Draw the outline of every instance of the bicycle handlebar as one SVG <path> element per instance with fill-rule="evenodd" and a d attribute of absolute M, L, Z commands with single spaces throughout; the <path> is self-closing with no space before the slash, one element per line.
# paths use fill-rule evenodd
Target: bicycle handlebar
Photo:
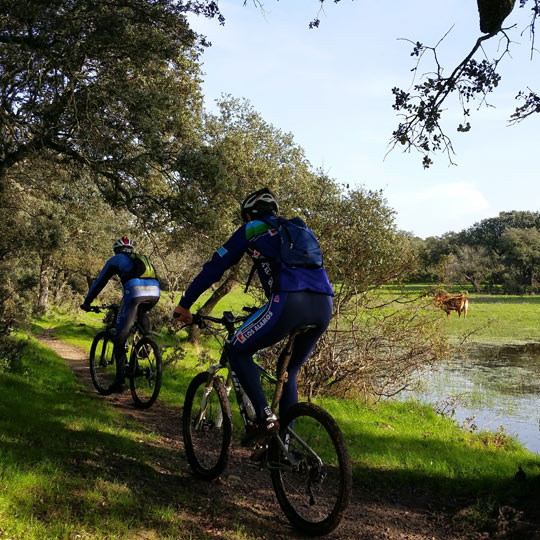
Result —
<path fill-rule="evenodd" d="M 228 311 L 223 312 L 223 316 L 219 318 L 207 315 L 203 315 L 198 313 L 193 314 L 191 323 L 183 325 L 180 330 L 188 326 L 195 325 L 202 329 L 202 328 L 206 327 L 206 321 L 224 325 L 222 326 L 235 325 L 238 323 L 244 322 L 254 313 L 260 308 L 245 306 L 241 309 L 248 312 L 248 315 L 235 317 L 232 312 Z M 173 312 L 172 318 L 174 319 L 178 318 L 178 314 Z"/>
<path fill-rule="evenodd" d="M 111 309 L 116 309 L 118 308 L 118 304 L 103 304 L 95 306 L 90 306 L 90 307 L 89 311 L 97 313 L 99 313 L 104 310 Z"/>

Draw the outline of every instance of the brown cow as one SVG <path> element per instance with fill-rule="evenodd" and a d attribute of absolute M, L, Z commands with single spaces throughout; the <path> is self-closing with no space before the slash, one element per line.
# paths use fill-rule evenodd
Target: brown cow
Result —
<path fill-rule="evenodd" d="M 446 313 L 447 317 L 451 315 L 451 311 L 457 311 L 459 318 L 462 312 L 464 315 L 464 319 L 467 315 L 468 305 L 469 304 L 468 300 L 464 294 L 454 295 L 450 295 L 446 293 L 440 293 L 435 296 L 435 303 L 443 309 Z"/>

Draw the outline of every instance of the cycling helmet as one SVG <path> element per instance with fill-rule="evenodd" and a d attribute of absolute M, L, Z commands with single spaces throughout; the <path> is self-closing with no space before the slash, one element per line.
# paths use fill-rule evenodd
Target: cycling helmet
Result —
<path fill-rule="evenodd" d="M 113 250 L 115 254 L 124 253 L 131 253 L 134 249 L 134 245 L 131 241 L 126 235 L 121 238 L 116 240 L 113 244 Z"/>
<path fill-rule="evenodd" d="M 275 196 L 269 189 L 265 187 L 247 196 L 241 204 L 241 215 L 243 220 L 247 222 L 247 213 L 254 217 L 262 216 L 266 214 L 276 214 L 279 210 L 279 205 Z"/>

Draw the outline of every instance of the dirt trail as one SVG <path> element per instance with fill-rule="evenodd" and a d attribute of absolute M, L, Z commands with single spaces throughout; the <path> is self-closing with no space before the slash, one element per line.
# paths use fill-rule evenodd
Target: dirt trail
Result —
<path fill-rule="evenodd" d="M 181 411 L 177 408 L 167 407 L 158 401 L 147 411 L 138 410 L 133 405 L 131 395 L 128 390 L 121 395 L 95 397 L 107 401 L 118 410 L 141 423 L 145 428 L 158 434 L 160 446 L 168 448 L 178 454 L 178 463 L 186 489 L 196 497 L 201 497 L 201 506 L 216 498 L 226 501 L 227 511 L 210 517 L 204 512 L 190 516 L 195 522 L 202 523 L 210 535 L 221 536 L 220 530 L 234 530 L 234 524 L 241 520 L 245 532 L 252 538 L 262 539 L 301 538 L 287 524 L 287 520 L 281 513 L 271 486 L 269 475 L 259 471 L 256 465 L 249 462 L 247 450 L 232 446 L 229 465 L 225 475 L 216 481 L 209 483 L 197 479 L 191 475 L 184 456 L 181 432 Z M 434 494 L 412 489 L 407 492 L 354 485 L 352 500 L 346 516 L 339 528 L 325 538 L 340 540 L 364 539 L 368 540 L 452 540 L 506 538 L 511 539 L 540 538 L 535 532 L 515 535 L 517 531 L 479 532 L 467 530 L 464 525 L 462 505 L 441 500 Z M 92 395 L 96 393 L 92 385 L 86 352 L 81 349 L 56 339 L 51 334 L 39 336 L 40 341 L 64 359 Z M 178 468 L 164 473 L 179 475 Z"/>

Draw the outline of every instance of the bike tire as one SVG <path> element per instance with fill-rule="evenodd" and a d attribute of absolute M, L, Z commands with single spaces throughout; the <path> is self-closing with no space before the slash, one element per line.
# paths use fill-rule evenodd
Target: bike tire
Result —
<path fill-rule="evenodd" d="M 313 404 L 299 403 L 292 406 L 280 420 L 280 439 L 286 442 L 290 455 L 297 461 L 296 467 L 287 460 L 278 441 L 274 438 L 269 442 L 268 461 L 273 487 L 281 508 L 292 525 L 307 536 L 318 536 L 327 534 L 338 526 L 350 501 L 352 486 L 352 467 L 345 440 L 335 420 L 323 409 Z M 298 435 L 315 452 L 316 456 L 302 445 L 294 434 Z"/>
<path fill-rule="evenodd" d="M 97 391 L 103 395 L 108 395 L 113 394 L 116 377 L 116 368 L 114 356 L 114 335 L 110 332 L 105 330 L 98 333 L 92 342 L 89 361 L 90 372 L 92 381 Z"/>
<path fill-rule="evenodd" d="M 227 466 L 228 458 L 228 451 L 231 441 L 232 429 L 231 408 L 224 385 L 218 377 L 214 377 L 204 405 L 203 400 L 208 382 L 209 372 L 203 372 L 194 377 L 187 390 L 184 403 L 182 420 L 184 445 L 188 462 L 196 475 L 205 480 L 211 480 L 217 478 Z"/>
<path fill-rule="evenodd" d="M 156 342 L 152 339 L 148 337 L 143 337 L 134 344 L 131 350 L 130 358 L 127 376 L 130 382 L 130 390 L 136 407 L 142 409 L 147 409 L 154 403 L 158 396 L 162 385 L 162 372 L 163 370 L 161 352 Z"/>

